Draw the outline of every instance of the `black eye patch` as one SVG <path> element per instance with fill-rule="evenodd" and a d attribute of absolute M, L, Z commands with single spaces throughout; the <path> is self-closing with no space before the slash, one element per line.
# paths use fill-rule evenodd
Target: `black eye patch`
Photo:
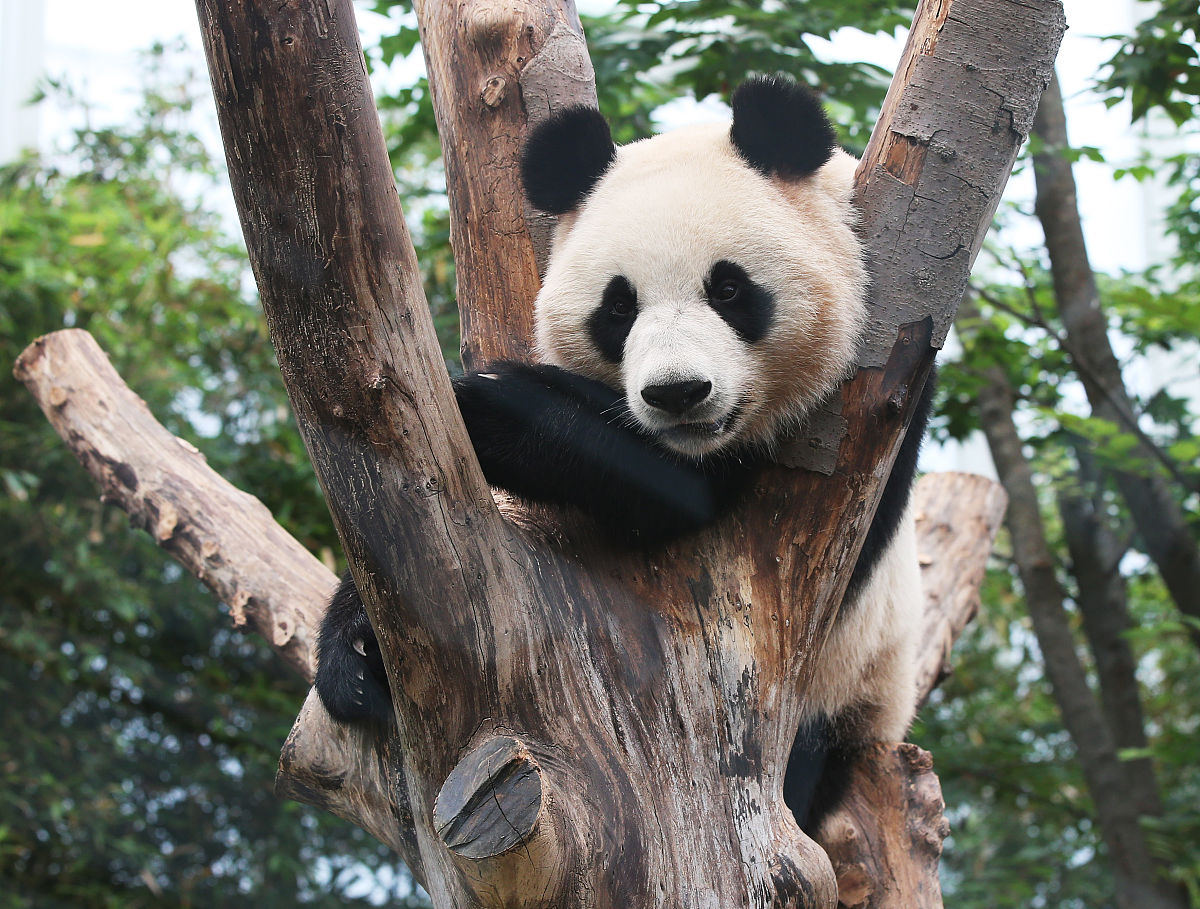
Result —
<path fill-rule="evenodd" d="M 753 344 L 765 337 L 773 320 L 775 301 L 772 293 L 752 280 L 744 269 L 732 262 L 721 260 L 714 265 L 704 283 L 704 288 L 709 304 L 734 331 L 747 343 Z"/>
<path fill-rule="evenodd" d="M 601 303 L 588 319 L 588 329 L 593 341 L 603 357 L 610 362 L 619 363 L 623 359 L 624 345 L 637 315 L 637 294 L 631 283 L 621 274 L 610 279 L 602 295 Z"/>

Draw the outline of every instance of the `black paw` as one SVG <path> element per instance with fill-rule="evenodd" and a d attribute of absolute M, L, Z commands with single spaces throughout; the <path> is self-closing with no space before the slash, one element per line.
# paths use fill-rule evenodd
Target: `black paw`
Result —
<path fill-rule="evenodd" d="M 363 603 L 348 572 L 343 578 L 327 609 L 321 627 L 317 645 L 318 663 L 315 686 L 323 704 L 333 718 L 344 723 L 390 723 L 394 714 L 381 653 Z"/>

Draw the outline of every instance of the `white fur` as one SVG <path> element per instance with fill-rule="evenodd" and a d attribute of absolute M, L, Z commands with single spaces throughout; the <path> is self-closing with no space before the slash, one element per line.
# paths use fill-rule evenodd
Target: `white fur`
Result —
<path fill-rule="evenodd" d="M 802 714 L 806 718 L 821 715 L 831 718 L 840 717 L 839 733 L 853 740 L 893 742 L 903 741 L 916 708 L 916 646 L 924 605 L 913 517 L 909 508 L 892 541 L 857 596 L 844 602 L 820 654 Z"/>
<path fill-rule="evenodd" d="M 651 431 L 663 432 L 679 421 L 645 404 L 639 392 L 648 385 L 698 378 L 713 383 L 711 395 L 687 421 L 714 422 L 740 406 L 742 416 L 727 432 L 702 441 L 659 437 L 685 454 L 700 456 L 735 442 L 771 445 L 850 372 L 865 317 L 866 276 L 850 203 L 855 159 L 839 151 L 814 175 L 791 181 L 767 178 L 747 166 L 733 149 L 727 125 L 706 125 L 678 130 L 619 149 L 616 161 L 578 210 L 561 217 L 536 311 L 539 358 L 622 389 L 633 416 Z M 860 740 L 901 740 L 912 718 L 915 698 L 915 636 L 923 603 L 911 516 L 907 516 L 896 538 L 855 601 L 846 603 L 822 652 L 804 715 L 856 720 L 853 737 Z M 708 304 L 702 284 L 713 263 L 733 261 L 774 294 L 776 310 L 769 334 L 756 344 L 745 344 Z M 604 361 L 586 327 L 611 278 L 623 274 L 637 291 L 638 311 L 619 365 Z"/>

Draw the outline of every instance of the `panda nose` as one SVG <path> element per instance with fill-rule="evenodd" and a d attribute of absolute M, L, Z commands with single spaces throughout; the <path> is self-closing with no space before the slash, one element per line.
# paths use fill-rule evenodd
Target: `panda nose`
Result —
<path fill-rule="evenodd" d="M 647 404 L 676 416 L 683 414 L 708 397 L 712 387 L 712 382 L 701 380 L 687 381 L 647 386 L 640 392 Z"/>

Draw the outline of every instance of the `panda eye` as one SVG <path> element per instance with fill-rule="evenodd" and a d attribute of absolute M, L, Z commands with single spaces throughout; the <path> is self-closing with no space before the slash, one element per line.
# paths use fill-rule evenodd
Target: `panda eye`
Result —
<path fill-rule="evenodd" d="M 611 301 L 610 305 L 610 309 L 613 314 L 624 317 L 630 315 L 633 311 L 635 307 L 634 301 L 627 297 L 619 297 Z"/>
<path fill-rule="evenodd" d="M 741 283 L 733 279 L 728 279 L 719 284 L 715 289 L 713 297 L 716 302 L 723 303 L 731 303 L 737 300 L 741 292 Z"/>
<path fill-rule="evenodd" d="M 611 280 L 605 290 L 604 297 L 604 304 L 612 315 L 622 319 L 627 318 L 635 313 L 637 306 L 636 292 L 628 280 L 621 275 Z"/>

